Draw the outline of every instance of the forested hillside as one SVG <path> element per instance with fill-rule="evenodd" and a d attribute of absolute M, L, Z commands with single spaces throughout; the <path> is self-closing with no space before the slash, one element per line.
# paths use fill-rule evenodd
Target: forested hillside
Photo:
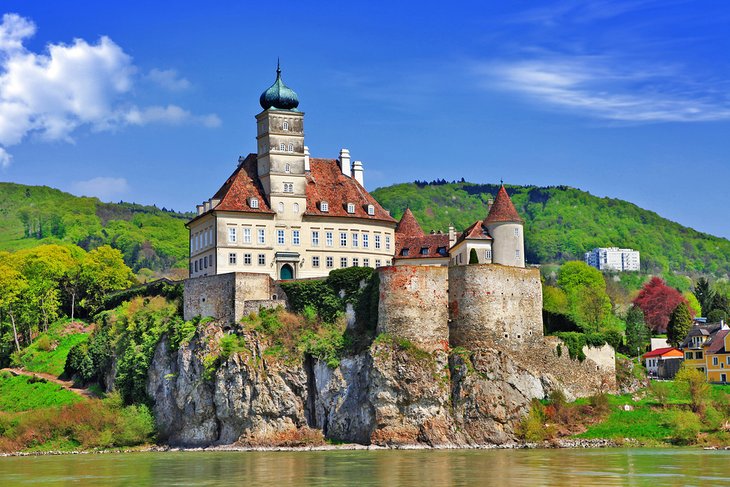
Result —
<path fill-rule="evenodd" d="M 9 183 L 0 183 L 0 250 L 17 250 L 47 243 L 74 244 L 88 250 L 107 244 L 121 251 L 126 264 L 136 272 L 147 269 L 157 272 L 168 272 L 173 268 L 187 268 L 188 238 L 184 223 L 192 216 L 154 207 L 127 203 L 103 203 L 96 198 L 78 197 L 44 186 L 31 186 Z"/>
<path fill-rule="evenodd" d="M 673 271 L 689 274 L 711 274 L 722 276 L 730 274 L 730 241 L 693 230 L 623 200 L 597 197 L 583 191 L 565 186 L 553 187 L 511 186 L 507 189 L 517 209 L 525 220 L 526 256 L 530 263 L 560 262 L 572 259 L 582 259 L 584 252 L 594 247 L 617 246 L 641 250 L 642 269 L 647 272 L 658 273 Z M 499 185 L 438 181 L 430 183 L 417 182 L 378 188 L 372 194 L 382 205 L 390 210 L 394 217 L 400 218 L 406 207 L 410 207 L 426 232 L 432 229 L 446 231 L 451 223 L 460 231 L 475 221 L 486 217 L 486 205 L 489 197 L 496 195 Z"/>

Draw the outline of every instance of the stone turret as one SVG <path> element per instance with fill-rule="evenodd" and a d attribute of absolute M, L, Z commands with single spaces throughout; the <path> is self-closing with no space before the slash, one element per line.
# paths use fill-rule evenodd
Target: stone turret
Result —
<path fill-rule="evenodd" d="M 518 267 L 525 267 L 523 222 L 512 202 L 504 186 L 502 184 L 483 224 L 493 239 L 492 248 L 492 263 Z"/>

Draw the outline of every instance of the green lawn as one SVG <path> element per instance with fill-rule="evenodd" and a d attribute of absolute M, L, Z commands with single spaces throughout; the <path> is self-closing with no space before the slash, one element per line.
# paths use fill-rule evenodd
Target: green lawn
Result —
<path fill-rule="evenodd" d="M 60 322 L 50 326 L 49 331 L 42 334 L 28 347 L 20 352 L 15 364 L 29 371 L 47 373 L 56 376 L 60 376 L 63 372 L 67 356 L 70 350 L 74 345 L 88 340 L 89 334 L 83 333 L 61 334 L 66 324 L 65 322 Z"/>
<path fill-rule="evenodd" d="M 43 381 L 34 382 L 30 376 L 14 376 L 6 372 L 0 374 L 0 411 L 7 412 L 17 412 L 76 403 L 83 399 L 77 394 L 67 390 L 56 384 Z"/>

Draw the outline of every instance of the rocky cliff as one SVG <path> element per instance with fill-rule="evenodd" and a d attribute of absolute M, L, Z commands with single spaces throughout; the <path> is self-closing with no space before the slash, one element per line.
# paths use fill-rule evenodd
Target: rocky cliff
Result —
<path fill-rule="evenodd" d="M 210 324 L 200 330 L 190 342 L 173 351 L 166 337 L 158 345 L 149 372 L 147 390 L 152 399 L 161 439 L 173 445 L 198 446 L 229 444 L 254 445 L 304 445 L 330 440 L 382 445 L 470 445 L 499 444 L 516 440 L 515 428 L 534 398 L 542 398 L 558 387 L 570 398 L 592 394 L 602 387 L 600 374 L 589 374 L 601 367 L 590 359 L 579 363 L 557 353 L 552 345 L 520 351 L 491 348 L 475 353 L 463 349 L 426 351 L 405 340 L 382 335 L 363 351 L 343 358 L 335 368 L 311 356 L 281 357 L 270 353 L 266 337 L 238 330 L 243 347 L 223 358 L 219 349 L 224 332 L 220 326 Z"/>

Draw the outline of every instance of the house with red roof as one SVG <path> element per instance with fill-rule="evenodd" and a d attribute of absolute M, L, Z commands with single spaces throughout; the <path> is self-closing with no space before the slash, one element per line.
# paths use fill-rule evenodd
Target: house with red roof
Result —
<path fill-rule="evenodd" d="M 235 272 L 264 273 L 275 279 L 305 278 L 326 276 L 332 269 L 355 266 L 379 267 L 391 264 L 395 249 L 395 219 L 364 189 L 364 169 L 361 161 L 351 161 L 348 149 L 342 149 L 337 159 L 311 158 L 304 141 L 304 113 L 298 110 L 299 100 L 295 92 L 285 85 L 277 66 L 276 81 L 259 97 L 263 112 L 257 115 L 257 153 L 240 158 L 231 175 L 214 195 L 197 207 L 197 214 L 187 225 L 190 236 L 190 278 Z"/>
<path fill-rule="evenodd" d="M 421 228 L 411 210 L 407 208 L 395 229 L 395 244 L 394 265 L 440 265 L 445 266 L 449 264 L 449 249 L 451 245 L 449 234 L 434 232 L 427 234 Z"/>
<path fill-rule="evenodd" d="M 670 347 L 656 349 L 646 353 L 641 357 L 644 359 L 647 372 L 650 377 L 665 379 L 672 379 L 676 374 L 683 360 L 683 352 L 675 347 Z"/>

